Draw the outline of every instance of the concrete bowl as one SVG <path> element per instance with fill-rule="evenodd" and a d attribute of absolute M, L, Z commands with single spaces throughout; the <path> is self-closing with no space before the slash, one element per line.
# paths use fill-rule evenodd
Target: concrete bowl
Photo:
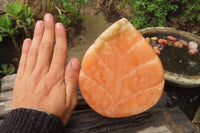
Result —
<path fill-rule="evenodd" d="M 147 28 L 139 30 L 140 33 L 145 37 L 149 36 L 153 36 L 160 35 L 160 34 L 168 36 L 171 35 L 176 37 L 179 38 L 183 39 L 187 41 L 194 41 L 198 43 L 200 46 L 200 36 L 195 35 L 191 33 L 174 29 L 175 28 L 161 27 L 149 27 L 151 28 Z M 174 85 L 186 88 L 200 87 L 200 75 L 190 75 L 177 73 L 165 70 L 165 78 L 166 82 Z M 186 67 L 188 66 L 183 66 Z M 199 57 L 200 59 L 200 56 Z M 162 62 L 162 59 L 161 60 Z M 165 66 L 164 67 L 165 69 Z"/>

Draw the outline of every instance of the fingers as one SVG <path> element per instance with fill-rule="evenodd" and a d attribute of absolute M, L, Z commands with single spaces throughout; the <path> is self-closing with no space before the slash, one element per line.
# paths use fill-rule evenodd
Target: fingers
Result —
<path fill-rule="evenodd" d="M 37 62 L 36 67 L 37 67 L 43 70 L 43 72 L 48 71 L 50 65 L 51 57 L 52 59 L 52 54 L 54 43 L 54 36 L 55 24 L 53 16 L 50 14 L 46 14 L 44 18 L 44 34 L 41 41 L 38 52 Z"/>
<path fill-rule="evenodd" d="M 26 72 L 29 74 L 32 73 L 33 70 L 36 64 L 38 52 L 39 45 L 42 39 L 44 31 L 44 22 L 42 21 L 38 21 L 36 24 L 35 30 L 34 31 L 34 35 L 31 47 L 30 48 L 28 56 L 26 68 Z"/>
<path fill-rule="evenodd" d="M 61 23 L 57 23 L 55 27 L 56 43 L 54 49 L 53 56 L 50 69 L 50 73 L 51 71 L 54 72 L 58 72 L 59 70 L 59 73 L 64 74 L 66 62 L 67 56 L 67 47 L 66 32 L 64 27 Z"/>
<path fill-rule="evenodd" d="M 77 101 L 77 89 L 78 79 L 80 68 L 80 61 L 77 59 L 71 59 L 71 60 L 68 64 L 66 70 L 65 76 L 66 92 L 66 97 L 67 95 L 66 100 L 67 106 L 68 108 L 73 110 L 75 108 Z"/>
<path fill-rule="evenodd" d="M 17 71 L 17 76 L 20 77 L 22 76 L 25 70 L 27 62 L 27 58 L 28 54 L 32 41 L 31 39 L 25 39 L 23 43 L 22 52 L 19 64 L 18 73 Z"/>

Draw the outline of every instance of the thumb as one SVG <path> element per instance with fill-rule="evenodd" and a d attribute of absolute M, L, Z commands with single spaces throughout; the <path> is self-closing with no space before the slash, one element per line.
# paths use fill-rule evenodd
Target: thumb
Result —
<path fill-rule="evenodd" d="M 74 58 L 72 59 L 71 59 L 67 66 L 65 74 L 65 78 L 66 90 L 66 105 L 68 109 L 72 111 L 75 107 L 77 103 L 77 87 L 79 74 L 80 68 L 80 61 L 78 59 Z"/>

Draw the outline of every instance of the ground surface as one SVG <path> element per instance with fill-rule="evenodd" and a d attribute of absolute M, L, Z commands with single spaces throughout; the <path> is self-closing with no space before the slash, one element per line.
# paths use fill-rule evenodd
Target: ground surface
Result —
<path fill-rule="evenodd" d="M 85 132 L 90 133 L 101 133 L 99 132 L 108 133 L 120 133 L 124 132 L 129 133 L 194 133 L 195 127 L 191 122 L 185 115 L 178 107 L 169 108 L 167 105 L 167 100 L 169 97 L 164 92 L 159 102 L 155 106 L 148 110 L 142 113 L 130 117 L 122 118 L 117 118 L 113 119 L 104 117 L 100 115 L 90 108 L 83 98 L 78 87 L 78 103 L 67 126 L 65 128 L 65 133 L 81 133 Z M 12 89 L 5 89 L 0 95 L 0 125 L 5 118 L 7 113 L 11 110 L 12 98 Z"/>

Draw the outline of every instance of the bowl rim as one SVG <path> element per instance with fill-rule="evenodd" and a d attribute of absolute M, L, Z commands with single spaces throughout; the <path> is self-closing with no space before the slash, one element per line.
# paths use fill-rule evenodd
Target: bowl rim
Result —
<path fill-rule="evenodd" d="M 194 76 L 179 74 L 175 73 L 165 70 L 164 69 L 165 80 L 174 84 L 178 86 L 189 88 L 198 87 L 200 86 L 200 76 Z M 139 32 L 143 35 L 149 33 L 147 34 L 152 34 L 158 32 L 167 33 L 178 34 L 183 37 L 187 37 L 187 38 L 196 42 L 200 45 L 200 36 L 184 31 L 174 29 L 176 28 L 166 27 L 147 27 L 149 28 L 140 29 Z"/>

